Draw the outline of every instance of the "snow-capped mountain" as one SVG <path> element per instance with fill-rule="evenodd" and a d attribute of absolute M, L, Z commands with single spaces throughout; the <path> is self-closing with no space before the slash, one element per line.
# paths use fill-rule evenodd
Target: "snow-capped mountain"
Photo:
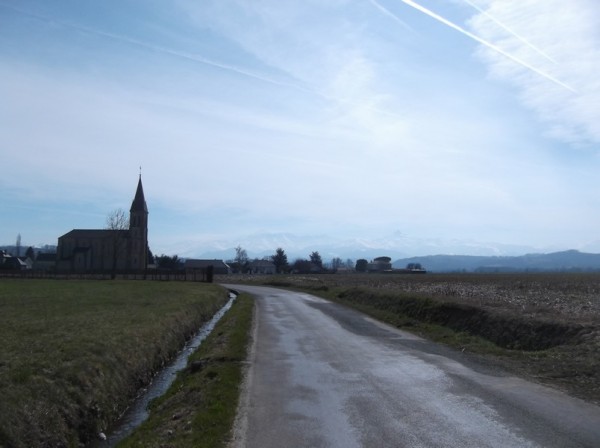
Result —
<path fill-rule="evenodd" d="M 358 238 L 343 238 L 327 235 L 296 235 L 288 233 L 267 233 L 247 235 L 236 238 L 207 241 L 199 241 L 189 244 L 181 243 L 180 257 L 231 259 L 235 257 L 235 247 L 240 246 L 246 250 L 250 258 L 261 258 L 274 254 L 276 249 L 280 247 L 284 249 L 289 259 L 306 258 L 314 251 L 318 251 L 325 262 L 335 257 L 355 260 L 361 258 L 370 259 L 380 256 L 388 256 L 394 259 L 438 254 L 492 256 L 510 256 L 536 252 L 545 252 L 545 248 L 486 242 L 436 238 L 414 238 L 398 232 L 391 235 L 356 237 Z"/>

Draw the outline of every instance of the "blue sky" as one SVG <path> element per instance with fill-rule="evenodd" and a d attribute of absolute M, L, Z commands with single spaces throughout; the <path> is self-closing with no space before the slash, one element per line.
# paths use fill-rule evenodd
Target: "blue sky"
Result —
<path fill-rule="evenodd" d="M 105 1 L 101 2 L 0 0 L 0 194 L 0 244 L 11 244 L 19 233 L 25 245 L 55 244 L 58 237 L 73 228 L 103 228 L 107 215 L 118 207 L 128 210 L 135 191 L 140 164 L 150 215 L 150 246 L 153 252 L 191 256 L 242 245 L 251 253 L 296 243 L 320 251 L 320 245 L 353 243 L 385 247 L 410 256 L 450 251 L 468 253 L 482 247 L 512 251 L 576 249 L 600 252 L 600 169 L 600 4 L 594 0 L 328 0 Z"/>

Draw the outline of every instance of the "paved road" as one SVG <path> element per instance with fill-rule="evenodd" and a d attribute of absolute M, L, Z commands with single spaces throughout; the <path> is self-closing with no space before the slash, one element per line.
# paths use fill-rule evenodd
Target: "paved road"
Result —
<path fill-rule="evenodd" d="M 379 323 L 353 311 L 310 295 L 263 287 L 228 285 L 253 294 L 256 298 L 256 321 L 253 346 L 234 439 L 233 446 L 250 448 L 287 447 L 475 447 L 600 447 L 600 408 L 547 388 L 524 381 L 475 363 L 466 356 Z"/>

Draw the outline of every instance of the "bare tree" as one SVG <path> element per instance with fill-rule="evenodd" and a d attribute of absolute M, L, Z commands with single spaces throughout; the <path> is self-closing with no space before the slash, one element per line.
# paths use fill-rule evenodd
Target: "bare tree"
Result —
<path fill-rule="evenodd" d="M 129 227 L 129 220 L 124 210 L 120 208 L 113 211 L 107 216 L 106 225 L 106 229 L 111 230 L 127 230 Z"/>
<path fill-rule="evenodd" d="M 248 267 L 249 259 L 248 255 L 246 250 L 239 245 L 235 248 L 236 254 L 234 259 L 234 263 L 238 271 L 242 273 L 246 271 Z"/>
<path fill-rule="evenodd" d="M 170 256 L 163 254 L 155 257 L 156 263 L 159 268 L 175 270 L 183 268 L 183 263 L 181 259 L 176 255 Z"/>
<path fill-rule="evenodd" d="M 129 228 L 129 220 L 124 210 L 120 208 L 113 211 L 107 216 L 106 225 L 106 229 L 110 231 L 110 240 L 112 260 L 112 268 L 111 279 L 116 277 L 117 264 L 118 260 L 126 248 L 126 239 L 124 238 L 124 234 Z"/>

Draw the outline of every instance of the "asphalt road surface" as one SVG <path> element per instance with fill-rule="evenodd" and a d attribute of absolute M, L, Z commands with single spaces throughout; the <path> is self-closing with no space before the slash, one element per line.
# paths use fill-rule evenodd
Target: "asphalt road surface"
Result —
<path fill-rule="evenodd" d="M 253 343 L 232 446 L 249 448 L 318 447 L 477 447 L 600 447 L 600 408 L 557 391 L 525 381 L 477 363 L 465 355 L 377 322 L 359 313 L 310 295 L 263 287 L 227 285 L 253 294 L 257 300 Z"/>

